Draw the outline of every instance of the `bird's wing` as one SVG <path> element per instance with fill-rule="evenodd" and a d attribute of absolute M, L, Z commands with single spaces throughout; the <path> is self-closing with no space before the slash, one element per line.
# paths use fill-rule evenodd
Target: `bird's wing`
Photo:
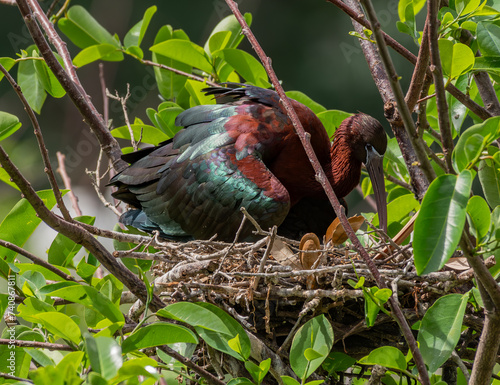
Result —
<path fill-rule="evenodd" d="M 264 227 L 281 223 L 288 212 L 290 204 L 289 194 L 282 184 L 269 170 L 263 161 L 281 144 L 283 133 L 278 130 L 279 121 L 265 116 L 273 113 L 272 108 L 256 103 L 249 105 L 214 105 L 194 107 L 180 114 L 175 124 L 186 127 L 176 135 L 173 140 L 153 150 L 145 150 L 145 155 L 110 181 L 119 188 L 114 196 L 143 210 L 150 222 L 157 225 L 165 234 L 190 235 L 201 239 L 210 237 L 217 233 L 220 239 L 232 240 L 242 218 L 240 208 L 244 207 Z"/>

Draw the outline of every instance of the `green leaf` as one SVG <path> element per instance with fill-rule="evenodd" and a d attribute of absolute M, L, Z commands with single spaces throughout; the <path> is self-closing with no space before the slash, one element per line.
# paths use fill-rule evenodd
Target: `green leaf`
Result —
<path fill-rule="evenodd" d="M 455 8 L 458 14 L 461 15 L 466 15 L 474 11 L 478 8 L 480 4 L 480 0 L 455 0 Z"/>
<path fill-rule="evenodd" d="M 251 345 L 249 337 L 239 322 L 238 322 L 223 310 L 212 304 L 200 302 L 196 304 L 209 310 L 220 318 L 221 320 L 229 330 L 229 335 L 225 335 L 202 328 L 196 328 L 196 330 L 207 344 L 238 359 L 242 359 L 247 360 L 251 352 Z M 232 338 L 238 336 L 241 352 L 235 353 L 229 346 L 229 340 L 234 339 Z"/>
<path fill-rule="evenodd" d="M 38 322 L 37 318 L 33 317 L 41 313 L 50 312 L 56 312 L 55 308 L 47 303 L 40 300 L 34 297 L 29 297 L 24 300 L 23 303 L 18 306 L 18 316 L 25 320 L 29 322 L 36 323 Z"/>
<path fill-rule="evenodd" d="M 477 71 L 485 71 L 496 75 L 500 74 L 500 56 L 485 56 L 483 57 L 478 57 L 475 59 L 474 70 Z"/>
<path fill-rule="evenodd" d="M 170 137 L 164 133 L 160 130 L 153 126 L 142 124 L 130 124 L 136 141 L 137 142 L 140 138 L 142 143 L 145 143 L 157 145 L 161 142 L 168 140 Z M 130 134 L 128 126 L 122 126 L 116 128 L 111 131 L 112 136 L 116 138 L 126 139 L 130 140 Z"/>
<path fill-rule="evenodd" d="M 93 62 L 98 60 L 113 61 L 119 61 L 123 60 L 123 56 L 122 52 L 118 51 L 115 45 L 105 43 L 105 44 L 92 45 L 84 49 L 74 57 L 73 63 L 78 67 L 82 67 Z"/>
<path fill-rule="evenodd" d="M 1 111 L 0 112 L 0 141 L 8 137 L 18 130 L 22 125 L 17 116 Z M 4 172 L 6 171 L 2 169 Z"/>
<path fill-rule="evenodd" d="M 476 161 L 479 161 L 479 157 L 485 147 L 492 143 L 496 138 L 500 136 L 500 117 L 496 116 L 488 119 L 481 123 L 470 127 L 461 135 L 452 154 L 452 160 L 455 171 L 460 172 L 465 169 L 469 169 L 474 166 Z M 477 134 L 482 137 L 482 144 L 478 147 L 478 138 Z M 475 139 L 468 140 L 474 135 Z"/>
<path fill-rule="evenodd" d="M 241 26 L 237 20 L 234 15 L 230 15 L 221 20 L 213 30 L 210 35 L 205 44 L 204 49 L 207 53 L 212 52 L 209 46 L 212 36 L 219 32 L 223 31 L 227 31 L 231 32 L 231 37 L 229 42 L 227 45 L 228 48 L 237 48 L 237 47 L 244 37 L 242 33 Z M 245 13 L 244 17 L 248 25 L 250 26 L 252 21 L 252 17 L 250 13 Z"/>
<path fill-rule="evenodd" d="M 324 126 L 326 130 L 329 137 L 332 138 L 336 130 L 341 124 L 345 119 L 353 115 L 353 114 L 346 112 L 338 110 L 326 110 L 328 111 L 321 112 L 317 114 L 318 118 L 320 119 Z"/>
<path fill-rule="evenodd" d="M 290 365 L 297 376 L 303 380 L 309 377 L 322 363 L 328 355 L 333 345 L 334 336 L 332 327 L 324 315 L 320 315 L 310 320 L 303 325 L 294 336 L 290 352 Z M 309 361 L 304 354 L 308 348 L 313 349 L 321 355 L 317 358 Z"/>
<path fill-rule="evenodd" d="M 326 371 L 330 374 L 337 371 L 341 372 L 346 370 L 352 366 L 356 363 L 356 359 L 353 358 L 341 352 L 331 352 L 325 360 L 322 366 Z"/>
<path fill-rule="evenodd" d="M 19 191 L 20 191 L 18 186 L 13 182 L 10 179 L 10 177 L 6 171 L 2 168 L 0 168 L 0 179 L 1 181 Z"/>
<path fill-rule="evenodd" d="M 66 92 L 62 86 L 59 81 L 55 76 L 44 60 L 34 60 L 33 62 L 38 79 L 43 87 L 45 91 L 55 98 L 60 98 L 64 96 Z M 61 57 L 55 53 L 54 54 L 59 62 L 64 68 L 64 64 Z"/>
<path fill-rule="evenodd" d="M 500 56 L 500 27 L 494 23 L 482 22 L 478 22 L 476 31 L 477 35 L 477 39 L 480 51 L 483 56 Z"/>
<path fill-rule="evenodd" d="M 73 342 L 78 345 L 81 339 L 81 333 L 79 328 L 75 321 L 71 318 L 65 314 L 58 312 L 43 312 L 45 313 L 34 314 L 30 316 L 35 319 L 40 323 L 50 332 L 59 337 Z"/>
<path fill-rule="evenodd" d="M 23 198 L 15 205 L 5 218 L 0 225 L 0 239 L 10 242 L 20 247 L 22 247 L 29 237 L 40 223 L 41 219 L 37 217 L 35 211 L 25 198 Z M 52 190 L 43 190 L 36 193 L 38 194 L 48 209 L 52 209 L 56 202 Z M 4 257 L 7 262 L 12 262 L 16 254 L 15 252 L 0 246 L 0 254 Z M 67 191 L 62 191 L 63 196 Z"/>
<path fill-rule="evenodd" d="M 206 53 L 212 53 L 223 49 L 227 47 L 230 42 L 231 38 L 231 32 L 229 31 L 219 31 L 210 36 L 208 44 L 210 50 Z"/>
<path fill-rule="evenodd" d="M 88 335 L 85 339 L 86 350 L 92 367 L 92 370 L 98 373 L 104 378 L 109 380 L 115 376 L 120 368 L 123 364 L 123 360 L 120 347 L 114 338 L 106 337 L 95 337 Z"/>
<path fill-rule="evenodd" d="M 259 363 L 261 364 L 257 365 L 250 361 L 246 361 L 244 365 L 248 372 L 249 372 L 256 383 L 259 384 L 261 383 L 268 372 L 271 364 L 271 359 L 269 358 Z"/>
<path fill-rule="evenodd" d="M 151 46 L 150 50 L 156 53 L 175 60 L 193 67 L 198 68 L 210 74 L 213 69 L 208 59 L 206 54 L 202 48 L 191 41 L 179 39 L 171 39 Z"/>
<path fill-rule="evenodd" d="M 418 275 L 423 275 L 441 269 L 455 251 L 460 240 L 466 219 L 466 208 L 472 184 L 472 175 L 470 171 L 464 169 L 459 176 L 446 174 L 435 179 L 431 184 L 423 200 L 421 208 L 415 223 L 414 238 L 413 242 L 415 263 Z"/>
<path fill-rule="evenodd" d="M 66 17 L 59 20 L 58 25 L 62 32 L 77 46 L 82 49 L 86 48 L 93 45 L 104 44 L 111 44 L 120 49 L 120 44 L 105 28 L 101 26 L 87 10 L 81 6 L 77 5 L 70 8 L 66 15 Z"/>
<path fill-rule="evenodd" d="M 190 79 L 185 82 L 185 88 L 188 92 L 190 96 L 190 104 L 191 106 L 211 104 L 216 104 L 215 100 L 212 96 L 208 96 L 202 91 L 206 86 L 207 84 L 196 81 Z"/>
<path fill-rule="evenodd" d="M 157 6 L 151 6 L 146 10 L 144 14 L 143 19 L 136 24 L 129 30 L 124 39 L 124 45 L 127 49 L 133 46 L 139 47 L 146 32 L 150 22 L 153 16 L 157 10 Z"/>
<path fill-rule="evenodd" d="M 371 351 L 369 355 L 362 358 L 358 362 L 363 365 L 379 365 L 387 368 L 401 370 L 406 370 L 407 364 L 404 356 L 402 352 L 398 349 L 394 347 L 390 346 L 384 346 Z"/>
<path fill-rule="evenodd" d="M 486 236 L 489 230 L 490 224 L 491 215 L 490 210 L 486 201 L 482 197 L 478 196 L 472 196 L 467 205 L 467 213 L 470 220 L 470 224 L 472 233 L 477 239 L 477 243 L 479 244 L 481 240 Z"/>
<path fill-rule="evenodd" d="M 254 385 L 254 383 L 247 378 L 243 377 L 237 377 L 239 378 L 234 378 L 230 380 L 227 384 L 228 385 Z"/>
<path fill-rule="evenodd" d="M 406 11 L 407 7 L 411 4 L 413 5 L 413 14 L 416 15 L 418 14 L 425 4 L 427 0 L 400 0 L 398 4 L 398 14 L 401 21 L 404 22 L 406 21 Z"/>
<path fill-rule="evenodd" d="M 299 91 L 287 91 L 286 94 L 288 97 L 299 102 L 303 104 L 309 108 L 316 114 L 327 111 L 325 107 L 311 99 L 310 97 L 303 93 Z M 339 111 L 331 110 L 334 112 L 339 112 L 341 113 L 343 111 Z"/>
<path fill-rule="evenodd" d="M 0 59 L 0 63 L 8 72 L 16 63 L 17 62 L 13 59 L 9 57 L 1 57 Z M 0 81 L 2 80 L 4 76 L 3 72 L 0 72 Z"/>
<path fill-rule="evenodd" d="M 387 233 L 391 236 L 395 236 L 402 228 L 403 226 L 402 222 L 406 219 L 408 219 L 411 212 L 417 211 L 420 207 L 419 203 L 412 194 L 405 194 L 394 199 L 390 201 L 387 206 L 388 218 L 388 229 Z M 379 227 L 379 221 L 378 214 L 376 214 L 372 222 L 375 226 Z M 363 180 L 370 180 L 368 177 Z"/>
<path fill-rule="evenodd" d="M 456 78 L 462 74 L 467 72 L 474 67 L 475 56 L 472 50 L 467 45 L 460 43 L 453 44 L 452 41 L 445 39 L 439 39 L 439 47 L 443 70 L 444 74 L 452 78 Z"/>
<path fill-rule="evenodd" d="M 490 158 L 481 160 L 478 169 L 478 176 L 486 199 L 490 207 L 493 208 L 500 205 L 500 150 L 494 146 L 489 146 L 487 150 Z"/>
<path fill-rule="evenodd" d="M 43 294 L 49 294 L 54 297 L 59 297 L 75 303 L 79 303 L 101 314 L 113 322 L 125 322 L 124 318 L 118 306 L 117 306 L 107 297 L 91 286 L 87 286 L 72 282 L 60 282 L 62 283 L 51 284 L 44 287 L 39 291 Z"/>
<path fill-rule="evenodd" d="M 468 294 L 464 295 L 456 294 L 450 294 L 439 298 L 428 310 L 423 317 L 417 340 L 418 340 L 421 353 L 430 373 L 434 373 L 450 356 L 460 337 L 462 323 L 468 299 Z"/>
<path fill-rule="evenodd" d="M 73 259 L 83 246 L 81 244 L 77 244 L 65 236 L 59 233 L 56 236 L 49 249 L 48 254 L 48 262 L 55 265 L 66 267 L 73 267 Z M 95 217 L 87 216 L 82 216 L 80 217 L 76 217 L 74 218 L 76 221 L 90 225 L 93 225 L 95 221 Z"/>
<path fill-rule="evenodd" d="M 248 82 L 260 87 L 266 88 L 269 86 L 267 74 L 261 63 L 254 57 L 248 53 L 242 50 L 231 48 L 227 48 L 213 53 L 213 56 L 220 58 L 227 62 L 230 66 Z"/>
<path fill-rule="evenodd" d="M 178 106 L 174 107 L 175 106 L 167 108 L 161 109 L 161 111 L 159 107 L 158 113 L 154 115 L 153 120 L 154 118 L 155 125 L 162 130 L 165 134 L 171 138 L 175 136 L 175 134 L 182 128 L 175 125 L 175 121 L 177 117 L 180 113 L 185 110 Z"/>
<path fill-rule="evenodd" d="M 155 346 L 178 343 L 182 342 L 189 343 L 198 344 L 198 340 L 195 334 L 184 326 L 161 322 L 157 322 L 146 326 L 139 329 L 129 336 L 122 344 L 122 350 L 124 354 L 132 351 Z"/>
<path fill-rule="evenodd" d="M 296 380 L 293 378 L 289 376 L 281 376 L 282 382 L 283 380 L 284 385 L 300 385 L 300 383 Z"/>
<path fill-rule="evenodd" d="M 40 81 L 35 69 L 35 65 L 32 59 L 19 62 L 17 81 L 23 93 L 31 108 L 36 112 L 40 114 L 43 105 L 46 98 L 46 93 L 44 88 Z"/>
<path fill-rule="evenodd" d="M 178 93 L 182 90 L 187 79 L 185 76 L 179 75 L 171 71 L 159 68 L 155 66 L 154 69 L 155 77 L 158 88 L 162 96 L 167 100 L 177 97 Z M 188 65 L 153 52 L 152 58 L 154 62 L 178 69 L 184 72 L 191 73 L 192 68 Z M 159 29 L 155 39 L 154 44 L 158 44 L 167 40 L 174 38 L 182 38 L 182 35 L 177 31 L 173 31 L 171 26 L 167 25 Z"/>

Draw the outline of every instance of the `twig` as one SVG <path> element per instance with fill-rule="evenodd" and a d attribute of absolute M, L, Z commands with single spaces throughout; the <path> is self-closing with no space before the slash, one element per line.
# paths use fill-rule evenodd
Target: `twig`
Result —
<path fill-rule="evenodd" d="M 392 176 L 393 175 L 386 174 L 385 177 L 387 180 L 404 188 L 410 191 L 412 191 L 411 186 L 407 183 L 397 178 Z"/>
<path fill-rule="evenodd" d="M 420 102 L 418 99 L 422 89 L 424 85 L 424 80 L 426 76 L 426 70 L 428 66 L 429 60 L 429 38 L 427 25 L 429 21 L 429 14 L 426 19 L 423 34 L 415 68 L 413 72 L 409 88 L 407 93 L 405 97 L 406 102 L 410 111 L 414 111 L 415 106 Z"/>
<path fill-rule="evenodd" d="M 208 80 L 202 77 L 193 74 L 187 73 L 183 71 L 158 63 L 148 60 L 138 59 L 140 58 L 136 57 L 141 63 L 150 66 L 156 67 L 175 73 L 186 77 L 206 84 L 214 87 L 221 86 L 217 83 L 215 83 Z"/>
<path fill-rule="evenodd" d="M 14 6 L 16 5 L 16 1 L 14 0 L 0 0 L 0 4 Z"/>
<path fill-rule="evenodd" d="M 121 105 L 125 121 L 127 127 L 131 138 L 131 143 L 134 151 L 138 151 L 138 143 L 135 139 L 133 130 L 130 124 L 126 105 L 129 98 L 131 96 L 130 91 L 130 84 L 127 84 L 127 92 L 124 97 L 120 97 L 117 90 L 115 95 L 111 94 L 106 88 L 106 96 L 111 99 L 119 101 Z"/>
<path fill-rule="evenodd" d="M 101 93 L 103 101 L 103 109 L 104 121 L 107 125 L 108 124 L 109 118 L 109 101 L 106 93 L 107 89 L 105 81 L 104 70 L 104 65 L 101 61 L 99 64 L 99 78 L 101 90 Z"/>
<path fill-rule="evenodd" d="M 76 282 L 75 278 L 65 273 L 51 264 L 20 247 L 14 244 L 4 240 L 0 239 L 0 245 L 9 249 L 17 253 L 22 255 L 30 260 L 34 263 L 43 267 L 59 276 L 65 280 L 70 281 Z"/>
<path fill-rule="evenodd" d="M 72 203 L 72 206 L 75 212 L 76 216 L 82 216 L 81 210 L 79 206 L 78 199 L 74 193 L 71 184 L 71 180 L 68 175 L 65 166 L 65 155 L 59 151 L 56 153 L 58 161 L 58 167 L 57 172 L 61 175 L 65 188 L 69 190 L 68 194 Z"/>
<path fill-rule="evenodd" d="M 76 351 L 73 347 L 67 345 L 61 344 L 49 343 L 33 341 L 16 340 L 6 339 L 0 339 L 0 345 L 12 345 L 22 347 L 28 347 L 46 349 L 52 350 L 69 351 Z"/>
<path fill-rule="evenodd" d="M 273 70 L 269 60 L 251 31 L 238 8 L 237 4 L 232 0 L 226 0 L 226 2 L 239 22 L 242 27 L 242 31 L 248 39 L 261 60 L 290 118 L 316 173 L 318 181 L 321 183 L 335 211 L 351 241 L 367 264 L 379 288 L 386 288 L 387 286 L 367 252 L 362 245 L 348 221 L 344 211 L 321 167 L 315 154 L 310 145 L 309 140 L 304 131 L 297 116 L 281 86 L 276 75 Z M 425 385 L 429 384 L 428 377 L 422 357 L 419 351 L 411 330 L 401 310 L 393 300 L 389 299 L 393 313 L 410 347 L 418 366 Z"/>
<path fill-rule="evenodd" d="M 274 241 L 276 236 L 277 228 L 276 226 L 273 226 L 271 231 L 271 235 L 269 237 L 268 242 L 265 253 L 264 254 L 260 262 L 258 270 L 258 273 L 263 273 L 265 268 L 265 265 L 269 256 L 271 252 Z M 258 287 L 260 278 L 256 276 L 253 283 L 252 287 L 254 291 L 256 291 Z"/>
<path fill-rule="evenodd" d="M 367 40 L 358 39 L 374 81 L 384 102 L 384 112 L 386 119 L 390 122 L 392 130 L 400 148 L 402 155 L 410 176 L 412 190 L 419 199 L 422 199 L 430 184 L 419 165 L 419 161 L 410 137 L 404 126 L 395 104 L 395 97 L 393 93 L 388 75 L 384 69 L 381 58 L 376 46 Z M 363 15 L 363 11 L 358 0 L 345 0 L 357 14 Z M 363 26 L 354 20 L 352 22 L 353 26 L 358 33 L 363 33 Z"/>
<path fill-rule="evenodd" d="M 46 207 L 43 201 L 36 193 L 29 183 L 11 161 L 2 146 L 0 146 L 0 163 L 12 180 L 19 188 L 24 196 L 33 208 L 39 217 L 49 226 L 78 244 L 80 244 L 93 254 L 103 266 L 134 293 L 137 297 L 146 302 L 147 294 L 145 284 L 136 276 L 122 264 L 117 261 L 99 241 L 83 227 L 81 223 L 71 222 L 66 221 L 53 213 Z M 153 312 L 166 306 L 158 296 L 154 296 L 151 302 L 151 307 Z"/>
<path fill-rule="evenodd" d="M 467 368 L 462 360 L 457 353 L 456 350 L 453 350 L 451 356 L 452 361 L 458 366 L 464 376 L 466 380 L 466 383 L 469 384 L 470 382 L 470 374 Z"/>
<path fill-rule="evenodd" d="M 33 382 L 31 380 L 15 376 L 5 373 L 1 373 L 0 371 L 0 377 L 3 378 L 12 380 L 19 381 L 23 383 L 27 382 L 28 383 L 32 384 Z M 1 3 L 9 0 L 0 0 L 0 4 Z"/>
<path fill-rule="evenodd" d="M 98 139 L 101 146 L 117 171 L 121 171 L 127 167 L 127 163 L 121 159 L 121 150 L 117 141 L 110 133 L 105 122 L 92 103 L 89 97 L 78 82 L 76 82 L 70 74 L 69 75 L 58 61 L 44 37 L 40 28 L 37 24 L 28 4 L 28 0 L 16 0 L 21 13 L 32 37 L 46 63 L 60 83 Z M 64 45 L 56 33 L 51 35 L 52 41 L 57 41 L 60 47 Z M 70 60 L 68 55 L 64 52 L 61 54 L 65 61 Z M 46 16 L 42 13 L 38 15 L 41 18 Z M 70 72 L 72 64 L 67 68 Z"/>
<path fill-rule="evenodd" d="M 476 103 L 467 95 L 462 92 L 452 84 L 448 84 L 446 90 L 451 94 L 459 101 L 473 112 L 479 117 L 484 120 L 492 116 L 490 112 L 483 107 Z M 343 11 L 354 20 L 366 28 L 371 30 L 370 23 L 364 18 L 362 13 L 357 12 L 352 8 L 347 5 L 340 0 L 326 0 L 333 4 Z M 387 45 L 388 45 L 414 65 L 417 63 L 417 57 L 407 49 L 387 34 L 383 32 L 382 33 Z M 427 67 L 427 73 L 431 76 L 431 71 Z"/>
<path fill-rule="evenodd" d="M 219 385 L 225 385 L 226 383 L 220 380 L 211 373 L 207 371 L 201 367 L 192 362 L 190 359 L 185 357 L 173 349 L 166 345 L 163 345 L 158 348 L 181 363 L 205 379 L 208 384 Z"/>
<path fill-rule="evenodd" d="M 438 113 L 438 119 L 442 142 L 442 146 L 445 157 L 446 173 L 455 173 L 452 164 L 451 158 L 453 150 L 453 142 L 449 118 L 449 112 L 443 80 L 443 75 L 438 44 L 438 30 L 439 26 L 438 15 L 439 0 L 427 0 L 428 18 L 429 21 L 426 25 L 428 30 L 431 65 L 431 71 L 433 76 L 436 93 L 436 101 Z"/>
<path fill-rule="evenodd" d="M 44 141 L 40 126 L 34 112 L 22 92 L 20 87 L 7 70 L 0 63 L 0 70 L 9 82 L 21 101 L 32 124 L 44 165 L 44 170 L 47 175 L 58 206 L 64 218 L 69 221 L 72 221 L 71 215 L 65 205 L 54 174 L 50 161 L 47 148 Z"/>
<path fill-rule="evenodd" d="M 58 3 L 61 0 L 53 0 L 46 13 L 47 18 L 50 17 L 50 16 Z"/>
<path fill-rule="evenodd" d="M 391 84 L 398 107 L 413 146 L 414 147 L 422 168 L 429 182 L 435 178 L 435 173 L 427 157 L 422 143 L 419 139 L 416 130 L 411 114 L 404 100 L 404 96 L 394 67 L 391 59 L 374 9 L 370 0 L 361 0 L 371 24 L 372 28 L 383 63 Z M 430 380 L 423 359 L 411 330 L 400 308 L 394 298 L 390 297 L 389 302 L 392 312 L 400 327 L 412 353 L 420 376 L 421 382 L 425 385 L 430 384 Z M 384 282 L 381 278 L 374 275 L 375 280 L 380 288 L 386 287 Z M 370 267 L 369 262 L 373 262 L 368 256 L 366 263 Z M 353 237 L 359 242 L 355 236 Z"/>

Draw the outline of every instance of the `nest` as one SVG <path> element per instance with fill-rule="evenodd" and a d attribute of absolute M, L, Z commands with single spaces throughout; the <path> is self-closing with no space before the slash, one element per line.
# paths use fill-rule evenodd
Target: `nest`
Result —
<path fill-rule="evenodd" d="M 394 346 L 406 353 L 407 345 L 396 322 L 389 316 L 380 312 L 371 328 L 366 327 L 363 290 L 353 288 L 352 283 L 364 277 L 364 287 L 371 287 L 376 285 L 366 265 L 350 247 L 321 249 L 321 264 L 309 270 L 303 270 L 300 266 L 298 242 L 269 235 L 256 243 L 237 243 L 233 244 L 205 241 L 195 241 L 183 244 L 167 243 L 163 251 L 150 255 L 150 259 L 160 260 L 153 268 L 156 291 L 166 303 L 182 301 L 209 302 L 223 309 L 230 314 L 258 339 L 267 352 L 264 357 L 274 354 L 286 361 L 293 337 L 298 328 L 313 317 L 323 314 L 330 320 L 335 337 L 333 350 L 342 352 L 358 360 L 380 346 Z M 473 271 L 467 268 L 454 268 L 457 262 L 452 263 L 441 271 L 423 276 L 417 276 L 413 263 L 411 246 L 399 247 L 394 254 L 375 260 L 380 273 L 394 293 L 410 325 L 421 319 L 429 307 L 441 296 L 451 293 L 464 293 L 472 288 Z M 460 356 L 464 359 L 472 359 L 485 318 L 482 312 L 476 312 L 473 306 L 468 305 L 463 325 L 468 327 L 457 347 Z M 379 244 L 368 251 L 374 258 L 387 245 Z M 139 306 L 133 306 L 129 314 L 133 318 L 138 318 L 142 310 Z M 489 266 L 494 265 L 494 258 L 486 261 Z"/>

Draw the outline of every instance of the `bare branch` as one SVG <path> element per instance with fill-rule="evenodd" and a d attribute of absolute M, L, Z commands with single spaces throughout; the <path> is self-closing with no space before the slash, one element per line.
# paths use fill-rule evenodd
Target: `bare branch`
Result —
<path fill-rule="evenodd" d="M 492 116 L 485 108 L 476 103 L 452 84 L 448 84 L 446 88 L 447 91 L 479 117 L 484 120 Z M 340 0 L 326 0 L 342 10 L 350 17 L 366 28 L 371 29 L 370 24 L 364 17 L 362 13 L 358 13 L 351 7 L 345 4 Z M 392 48 L 401 55 L 413 64 L 417 64 L 417 57 L 407 49 L 391 37 L 383 32 L 382 33 L 386 44 Z M 427 67 L 427 73 L 431 76 L 431 71 Z"/>
<path fill-rule="evenodd" d="M 81 210 L 79 206 L 78 199 L 74 193 L 71 184 L 71 180 L 68 175 L 65 166 L 65 155 L 59 151 L 56 153 L 58 161 L 58 167 L 57 172 L 61 175 L 65 188 L 69 190 L 68 194 L 72 203 L 72 206 L 77 216 L 82 216 Z"/>
<path fill-rule="evenodd" d="M 79 83 L 75 82 L 58 61 L 44 37 L 40 28 L 36 22 L 33 14 L 28 4 L 28 0 L 16 0 L 21 13 L 27 26 L 29 31 L 43 58 L 79 111 L 96 136 L 102 148 L 111 161 L 115 170 L 120 171 L 128 166 L 121 158 L 121 150 L 119 145 L 115 138 L 110 134 L 106 123 L 98 112 L 88 96 Z M 51 38 L 57 39 L 55 35 Z"/>
<path fill-rule="evenodd" d="M 114 275 L 140 299 L 145 303 L 147 298 L 147 291 L 144 283 L 111 255 L 103 245 L 78 222 L 68 222 L 53 213 L 47 208 L 42 200 L 33 189 L 30 184 L 11 161 L 1 145 L 0 148 L 0 163 L 12 180 L 19 188 L 24 196 L 36 212 L 39 217 L 49 226 L 58 232 L 64 235 L 76 243 L 82 245 L 94 255 L 108 271 Z M 166 306 L 157 296 L 154 296 L 150 305 L 153 312 Z"/>
<path fill-rule="evenodd" d="M 58 206 L 64 218 L 68 221 L 72 221 L 71 215 L 66 207 L 64 202 L 54 174 L 48 153 L 48 151 L 44 141 L 40 126 L 34 112 L 25 97 L 21 90 L 21 88 L 7 70 L 0 63 L 0 70 L 9 82 L 23 104 L 26 112 L 32 124 L 44 165 L 44 170 L 47 175 Z"/>
<path fill-rule="evenodd" d="M 0 245 L 9 249 L 17 253 L 22 255 L 30 260 L 34 263 L 41 266 L 63 278 L 64 280 L 76 282 L 75 278 L 65 273 L 51 264 L 20 247 L 14 244 L 4 240 L 0 239 Z"/>
<path fill-rule="evenodd" d="M 427 26 L 429 38 L 429 44 L 431 59 L 431 70 L 433 75 L 436 94 L 436 101 L 438 112 L 438 117 L 439 125 L 442 141 L 442 146 L 445 157 L 446 169 L 446 173 L 454 173 L 451 159 L 453 148 L 453 143 L 449 118 L 449 111 L 446 97 L 438 43 L 438 31 L 439 25 L 437 13 L 438 14 L 439 0 L 427 0 L 428 16 L 428 21 Z"/>
<path fill-rule="evenodd" d="M 73 347 L 67 345 L 61 344 L 49 343 L 33 341 L 16 340 L 6 339 L 0 339 L 0 345 L 12 345 L 22 347 L 28 347 L 46 349 L 52 350 L 69 351 L 76 351 Z"/>

